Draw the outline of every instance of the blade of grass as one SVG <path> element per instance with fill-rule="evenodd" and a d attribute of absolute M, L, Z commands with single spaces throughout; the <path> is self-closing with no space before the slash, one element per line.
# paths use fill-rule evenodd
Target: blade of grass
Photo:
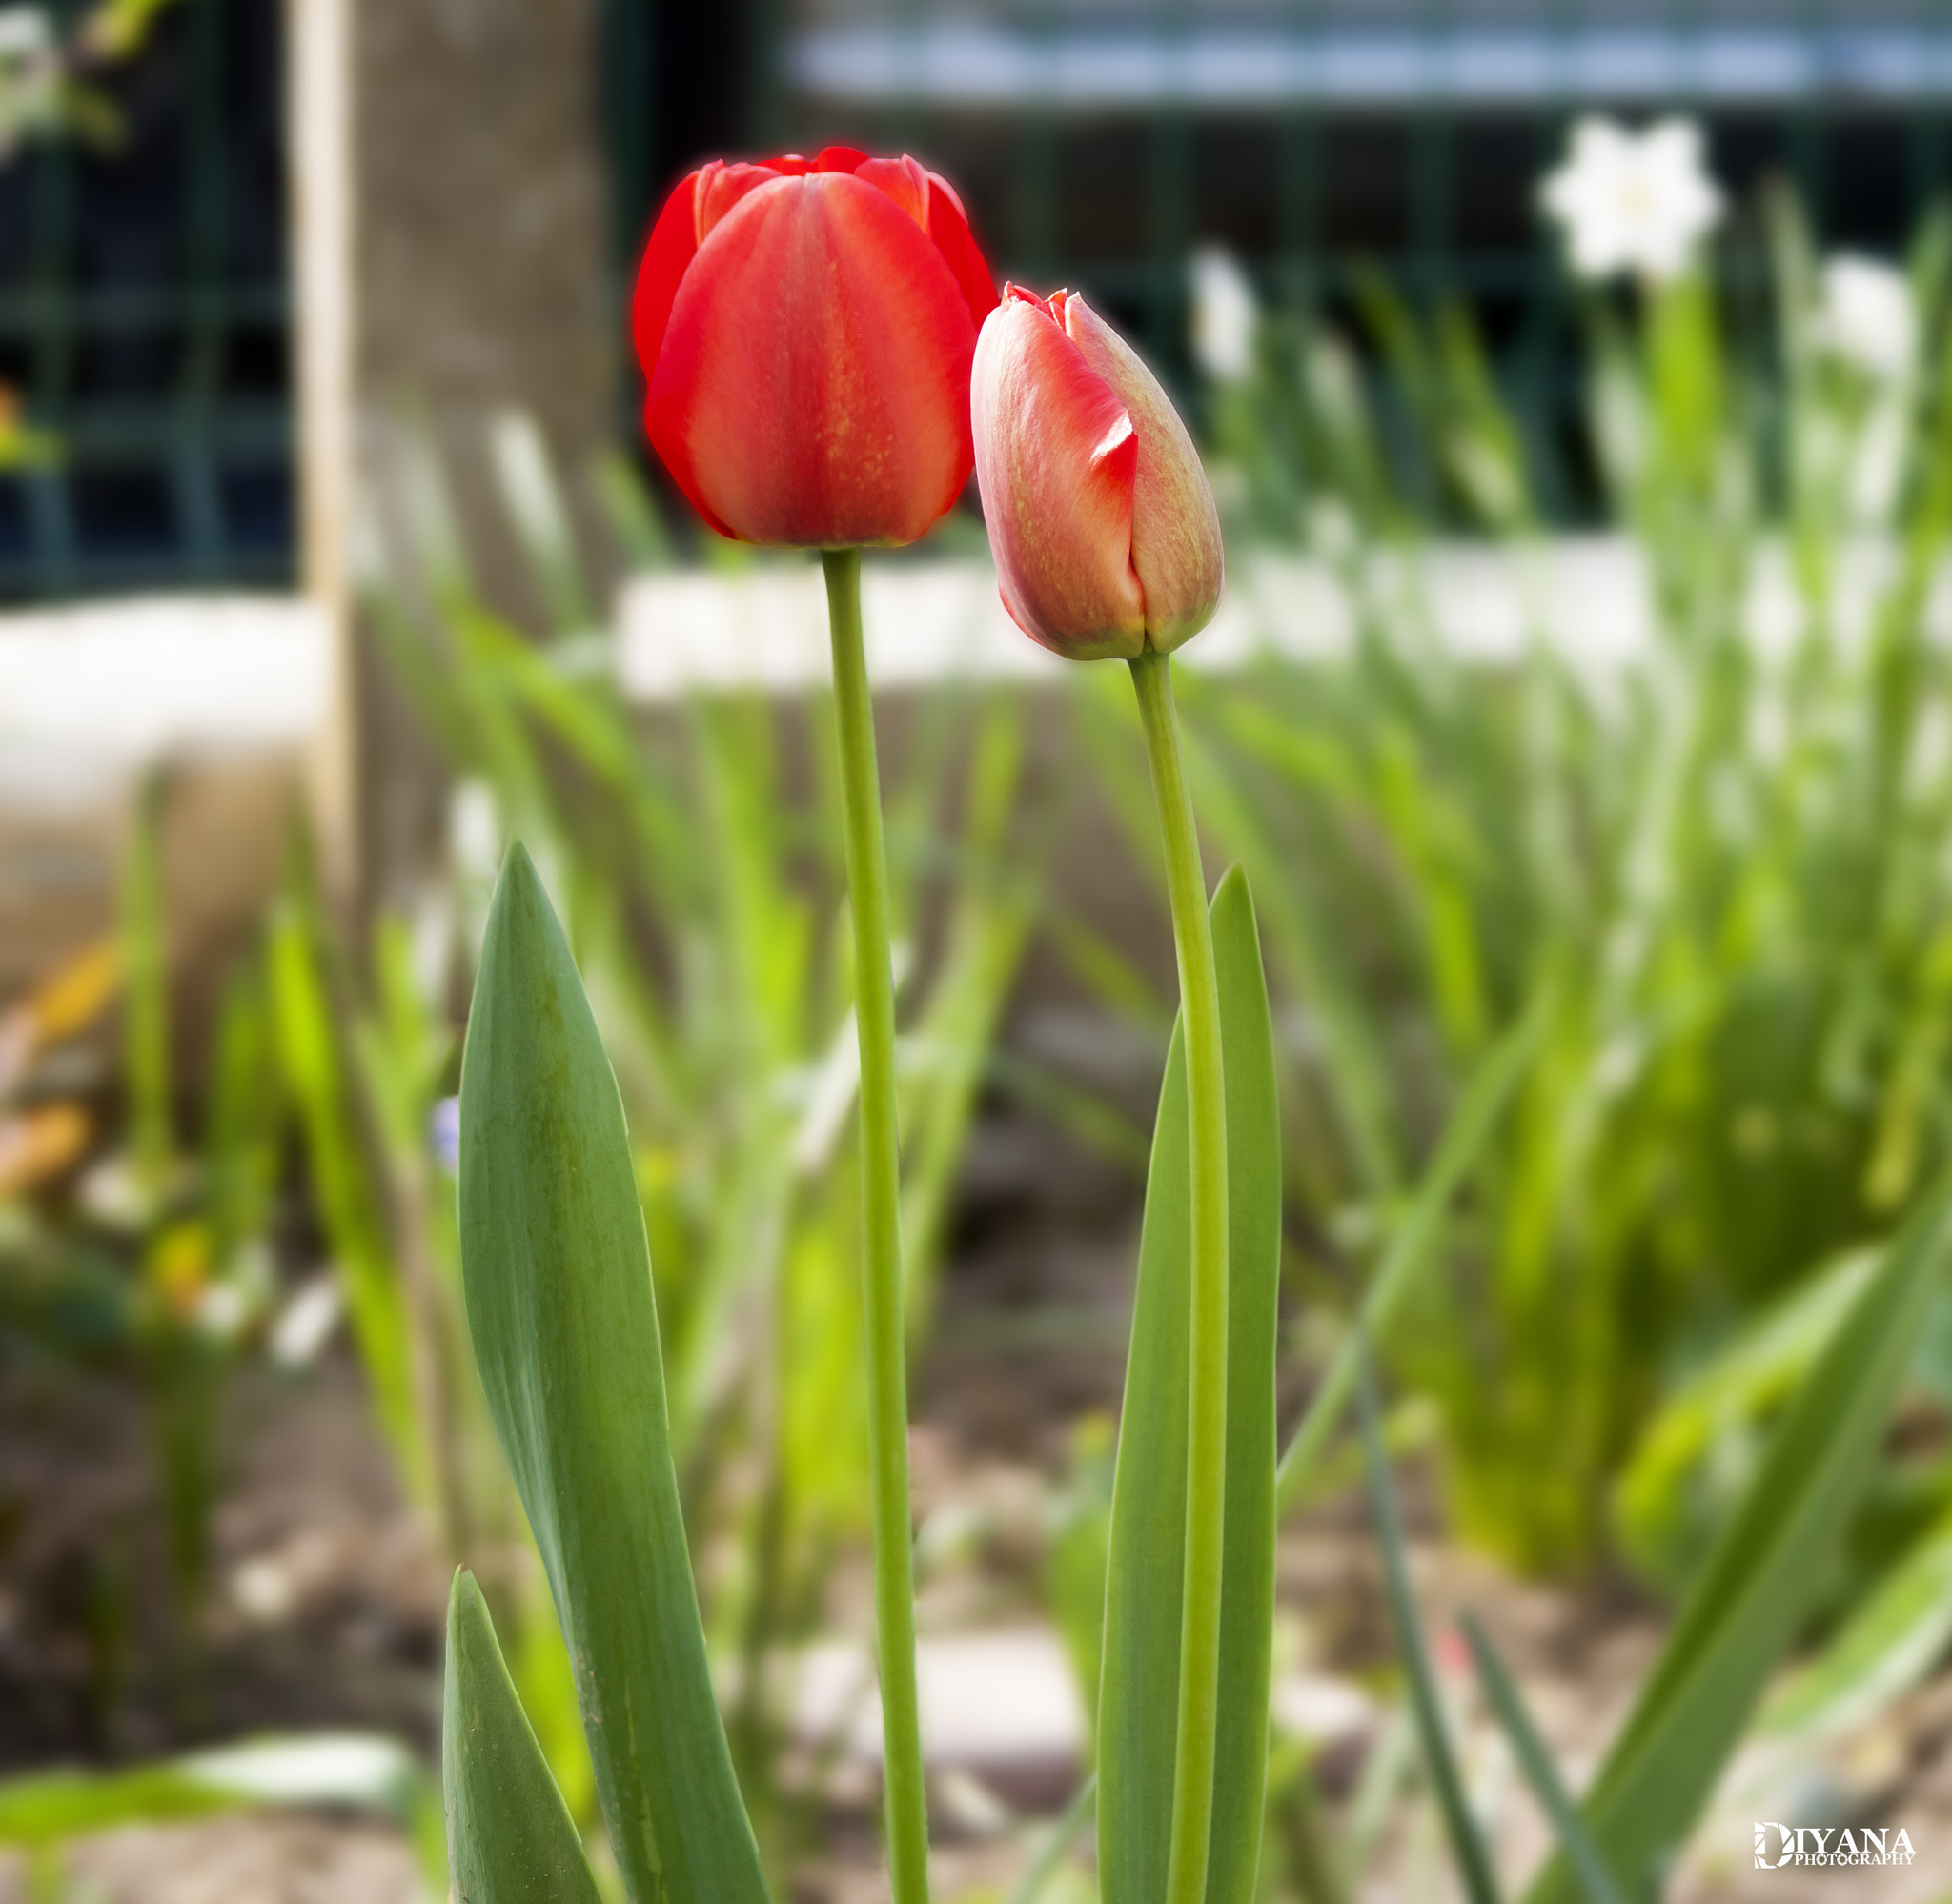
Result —
<path fill-rule="evenodd" d="M 1871 1719 L 1922 1681 L 1943 1658 L 1952 1631 L 1952 1517 L 1942 1516 L 1883 1573 L 1821 1651 L 1767 1703 L 1757 1730 L 1765 1738 L 1812 1742 L 1837 1736 Z"/>
<path fill-rule="evenodd" d="M 134 1823 L 163 1823 L 266 1805 L 327 1807 L 376 1812 L 411 1824 L 428 1798 L 425 1776 L 413 1754 L 396 1741 L 368 1733 L 319 1733 L 262 1738 L 144 1765 L 108 1771 L 41 1772 L 0 1781 L 0 1845 L 33 1850 Z"/>
<path fill-rule="evenodd" d="M 490 425 L 490 453 L 504 509 L 530 569 L 531 577 L 558 638 L 593 628 L 597 618 L 566 510 L 539 431 L 533 417 L 519 411 L 503 411 Z"/>
<path fill-rule="evenodd" d="M 1383 1551 L 1387 1590 L 1410 1684 L 1412 1705 L 1426 1763 L 1463 1887 L 1472 1904 L 1498 1904 L 1499 1894 L 1480 1829 L 1471 1810 L 1446 1722 L 1419 1617 L 1410 1585 L 1400 1521 L 1381 1439 L 1373 1377 L 1365 1357 L 1360 1368 L 1358 1409 L 1373 1516 Z"/>
<path fill-rule="evenodd" d="M 146 1197 L 160 1197 L 173 1151 L 166 930 L 164 919 L 162 837 L 167 782 L 161 770 L 146 774 L 137 792 L 123 872 L 121 920 L 124 973 L 124 1057 L 130 1105 L 131 1145 Z"/>
<path fill-rule="evenodd" d="M 1379 1339 L 1418 1273 L 1433 1258 L 1451 1202 L 1482 1155 L 1537 1047 L 1550 1011 L 1542 997 L 1479 1064 L 1392 1242 L 1389 1252 L 1366 1292 L 1359 1315 L 1344 1339 L 1280 1462 L 1277 1477 L 1276 1514 L 1285 1514 L 1304 1492 L 1312 1466 L 1340 1419 L 1355 1386 L 1365 1342 Z"/>
<path fill-rule="evenodd" d="M 652 496 L 639 473 L 621 450 L 612 449 L 599 458 L 591 474 L 591 494 L 623 560 L 637 571 L 655 571 L 670 567 L 674 558 L 671 538 Z"/>
<path fill-rule="evenodd" d="M 301 880 L 295 878 L 289 897 L 274 911 L 268 940 L 271 993 L 279 1063 L 302 1133 L 318 1213 L 344 1285 L 356 1337 L 377 1413 L 411 1489 L 423 1499 L 431 1482 L 430 1461 L 414 1388 L 411 1326 L 383 1214 L 383 1202 L 370 1168 L 324 970 L 318 925 Z"/>
<path fill-rule="evenodd" d="M 1513 1680 L 1475 1616 L 1466 1610 L 1459 1621 L 1482 1686 L 1529 1784 L 1554 1828 L 1560 1847 L 1581 1881 L 1590 1904 L 1625 1904 L 1624 1894 L 1592 1839 L 1570 1793 Z"/>
<path fill-rule="evenodd" d="M 1707 1800 L 1778 1660 L 1794 1636 L 1821 1580 L 1822 1566 L 1860 1493 L 1942 1266 L 1952 1220 L 1952 1173 L 1942 1178 L 1882 1259 L 1792 1405 L 1752 1486 L 1723 1530 L 1584 1806 L 1590 1832 L 1615 1869 L 1648 1882 L 1667 1867 Z M 1577 1895 L 1573 1874 L 1563 1856 L 1553 1859 L 1528 1894 L 1528 1904 L 1567 1904 Z"/>
<path fill-rule="evenodd" d="M 1009 1896 L 1009 1904 L 1035 1904 L 1089 1816 L 1096 1794 L 1097 1780 L 1095 1772 L 1087 1775 L 1056 1822 L 1049 1829 L 1039 1850 Z"/>

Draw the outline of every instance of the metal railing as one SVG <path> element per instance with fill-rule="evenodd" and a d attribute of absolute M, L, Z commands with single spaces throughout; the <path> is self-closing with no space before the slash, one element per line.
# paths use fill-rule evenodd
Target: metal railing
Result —
<path fill-rule="evenodd" d="M 711 150 L 813 150 L 826 141 L 911 149 L 954 173 L 996 269 L 1046 288 L 1061 275 L 1102 300 L 1144 343 L 1170 379 L 1186 384 L 1187 256 L 1203 240 L 1227 244 L 1272 300 L 1345 310 L 1358 272 L 1377 270 L 1413 299 L 1468 301 L 1530 428 L 1549 496 L 1577 490 L 1560 464 L 1576 344 L 1565 273 L 1536 210 L 1536 188 L 1579 113 L 1683 111 L 1705 122 L 1712 165 L 1738 209 L 1772 176 L 1797 188 L 1827 243 L 1898 253 L 1952 172 L 1952 5 L 1946 0 L 1005 0 L 936 7 L 926 0 L 748 0 L 720 48 L 744 58 L 743 91 Z M 707 149 L 683 92 L 696 77 L 650 0 L 608 0 L 606 86 L 618 202 L 619 267 L 627 271 L 657 196 Z"/>
<path fill-rule="evenodd" d="M 1271 297 L 1334 306 L 1359 262 L 1374 263 L 1412 295 L 1470 300 L 1549 460 L 1572 344 L 1563 274 L 1534 210 L 1534 188 L 1578 111 L 1687 110 L 1707 121 L 1715 168 L 1738 201 L 1770 172 L 1794 181 L 1828 240 L 1894 253 L 1952 174 L 1952 0 L 1550 0 L 1392 5 L 1386 0 L 1000 0 L 988 10 L 909 0 L 738 0 L 708 10 L 664 0 L 606 0 L 598 59 L 620 279 L 659 196 L 684 165 L 711 151 L 812 148 L 831 138 L 916 150 L 954 173 L 998 270 L 1044 285 L 1062 273 L 1096 295 L 1183 379 L 1188 251 L 1206 238 L 1229 244 Z M 141 56 L 104 79 L 127 130 L 119 146 L 41 138 L 0 163 L 0 375 L 59 450 L 47 467 L 0 475 L 0 600 L 137 586 L 281 580 L 292 572 L 292 447 L 278 0 L 174 0 Z M 89 0 L 50 0 L 57 30 L 72 28 Z"/>
<path fill-rule="evenodd" d="M 293 570 L 292 443 L 285 246 L 285 191 L 277 0 L 175 0 L 137 56 L 89 77 L 112 107 L 112 121 L 33 138 L 0 163 L 0 373 L 53 452 L 40 466 L 0 473 L 0 599 L 42 598 L 140 586 L 282 581 Z M 43 9 L 62 39 L 89 10 L 83 0 L 58 0 Z"/>

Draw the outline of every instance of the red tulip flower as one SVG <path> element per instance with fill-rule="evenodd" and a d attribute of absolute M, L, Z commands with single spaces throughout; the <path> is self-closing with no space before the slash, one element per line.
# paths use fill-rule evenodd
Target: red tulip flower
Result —
<path fill-rule="evenodd" d="M 1213 499 L 1190 438 L 1161 387 L 1135 353 L 1077 295 L 1061 290 L 1047 299 L 1008 284 L 1002 302 L 985 322 L 973 358 L 971 404 L 978 479 L 1004 604 L 1019 625 L 1042 644 L 1068 658 L 1084 659 L 1170 652 L 1207 624 L 1217 606 L 1223 580 L 1222 543 Z"/>
<path fill-rule="evenodd" d="M 912 158 L 872 158 L 847 148 L 827 148 L 813 161 L 790 155 L 753 165 L 714 160 L 683 179 L 667 201 L 647 242 L 631 314 L 635 347 L 647 380 L 645 431 L 679 486 L 715 530 L 738 539 L 774 546 L 832 548 L 913 542 L 955 502 L 972 468 L 967 380 L 978 330 L 998 295 L 953 189 Z"/>

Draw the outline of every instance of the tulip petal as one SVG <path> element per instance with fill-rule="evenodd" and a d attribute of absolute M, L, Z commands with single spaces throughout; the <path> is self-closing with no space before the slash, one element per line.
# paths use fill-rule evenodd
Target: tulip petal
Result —
<path fill-rule="evenodd" d="M 897 159 L 865 159 L 852 170 L 853 176 L 881 190 L 923 230 L 927 231 L 928 210 L 928 175 L 915 159 L 906 156 Z"/>
<path fill-rule="evenodd" d="M 925 227 L 966 298 L 975 324 L 980 328 L 999 300 L 993 278 L 969 229 L 960 199 L 946 181 L 932 172 L 927 174 L 928 196 Z"/>
<path fill-rule="evenodd" d="M 1143 360 L 1074 293 L 1063 303 L 1064 329 L 1088 367 L 1112 391 L 1130 415 L 1138 438 L 1137 471 L 1132 500 L 1130 558 L 1144 591 L 1147 647 L 1168 653 L 1209 623 L 1217 605 L 1224 580 L 1221 533 L 1215 507 L 1198 455 L 1179 415 Z"/>
<path fill-rule="evenodd" d="M 695 204 L 701 172 L 695 172 L 671 192 L 653 229 L 638 272 L 633 296 L 631 322 L 634 348 L 647 376 L 657 362 L 671 310 L 679 286 L 698 249 Z"/>
<path fill-rule="evenodd" d="M 1041 300 L 1007 298 L 987 317 L 978 340 L 970 385 L 977 467 L 1004 603 L 1020 626 L 1041 643 L 1074 658 L 1138 655 L 1145 647 L 1146 601 L 1131 557 L 1134 482 L 1140 449 L 1129 415 L 1107 382 L 1093 372 Z"/>
<path fill-rule="evenodd" d="M 713 161 L 700 171 L 695 188 L 695 226 L 698 242 L 701 246 L 720 221 L 751 192 L 778 182 L 783 175 L 772 166 Z"/>
<path fill-rule="evenodd" d="M 857 149 L 836 145 L 824 148 L 810 169 L 823 172 L 836 172 L 854 173 L 868 160 L 868 155 Z"/>
<path fill-rule="evenodd" d="M 675 479 L 702 511 L 750 541 L 778 546 L 839 546 L 912 541 L 955 502 L 971 461 L 966 383 L 975 333 L 964 293 L 932 242 L 885 192 L 842 171 L 786 177 L 745 197 L 715 226 L 679 286 L 649 383 L 645 429 Z"/>

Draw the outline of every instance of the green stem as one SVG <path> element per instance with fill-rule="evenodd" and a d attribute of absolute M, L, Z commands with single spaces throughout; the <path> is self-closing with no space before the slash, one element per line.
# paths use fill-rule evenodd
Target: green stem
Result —
<path fill-rule="evenodd" d="M 856 1013 L 860 1057 L 861 1166 L 864 1197 L 864 1286 L 875 1590 L 884 1748 L 886 1826 L 893 1904 L 925 1904 L 928 1895 L 926 1808 L 917 1694 L 900 1213 L 900 1173 L 895 1089 L 893 989 L 889 942 L 889 908 L 875 740 L 861 619 L 859 550 L 824 551 L 843 778 L 846 865 L 852 913 Z"/>
<path fill-rule="evenodd" d="M 1175 1768 L 1166 1904 L 1202 1904 L 1208 1869 L 1216 1748 L 1226 1455 L 1229 1221 L 1227 1188 L 1227 1141 L 1219 1001 L 1205 880 L 1167 656 L 1149 652 L 1130 661 L 1162 830 L 1180 988 L 1190 1124 L 1192 1285 L 1186 1540 Z"/>

